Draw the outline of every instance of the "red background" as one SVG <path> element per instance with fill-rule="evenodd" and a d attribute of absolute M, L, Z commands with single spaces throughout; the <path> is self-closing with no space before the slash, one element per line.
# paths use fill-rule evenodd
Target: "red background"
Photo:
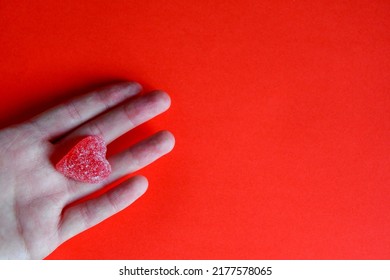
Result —
<path fill-rule="evenodd" d="M 60 101 L 98 85 L 115 80 L 137 80 L 148 90 L 158 88 L 166 91 L 172 96 L 172 107 L 168 112 L 129 134 L 111 146 L 111 150 L 120 149 L 163 128 L 171 130 L 176 136 L 177 145 L 172 153 L 141 171 L 150 181 L 149 192 L 128 209 L 63 244 L 48 259 L 369 259 L 390 259 L 390 253 L 390 5 L 389 1 L 152 1 L 0 1 L 0 83 L 1 87 L 0 120 L 5 125 L 32 115 Z"/>

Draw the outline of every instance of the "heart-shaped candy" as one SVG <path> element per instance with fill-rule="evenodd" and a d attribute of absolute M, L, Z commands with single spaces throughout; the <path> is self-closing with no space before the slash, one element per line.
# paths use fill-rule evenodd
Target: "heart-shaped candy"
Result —
<path fill-rule="evenodd" d="M 99 136 L 88 136 L 76 144 L 56 165 L 56 169 L 67 177 L 71 178 L 78 181 L 88 183 L 97 183 L 101 182 L 109 176 L 111 172 L 111 167 L 109 163 L 106 159 L 106 155 L 107 149 L 103 138 Z"/>

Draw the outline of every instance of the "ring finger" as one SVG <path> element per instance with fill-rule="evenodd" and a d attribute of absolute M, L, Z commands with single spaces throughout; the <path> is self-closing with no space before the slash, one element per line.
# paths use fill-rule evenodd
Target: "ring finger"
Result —
<path fill-rule="evenodd" d="M 105 140 L 106 145 L 135 127 L 149 120 L 167 110 L 170 105 L 170 98 L 167 93 L 160 91 L 154 91 L 149 93 L 128 101 L 125 103 L 84 124 L 71 133 L 58 143 L 58 145 L 67 146 L 72 142 L 81 137 L 89 135 L 96 135 L 100 136 Z"/>

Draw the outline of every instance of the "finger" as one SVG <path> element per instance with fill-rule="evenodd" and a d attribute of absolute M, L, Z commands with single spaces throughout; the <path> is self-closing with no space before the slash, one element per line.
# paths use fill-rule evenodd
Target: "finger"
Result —
<path fill-rule="evenodd" d="M 146 191 L 148 183 L 146 178 L 142 176 L 136 176 L 124 182 L 117 187 L 104 194 L 99 197 L 74 206 L 68 209 L 64 212 L 59 230 L 60 240 L 64 241 L 85 230 L 90 228 L 129 206 Z"/>
<path fill-rule="evenodd" d="M 146 139 L 138 143 L 132 147 L 122 152 L 115 155 L 110 158 L 110 162 L 113 170 L 107 183 L 111 183 L 126 175 L 136 171 L 152 163 L 172 150 L 175 144 L 175 139 L 172 133 L 168 131 L 161 131 Z"/>
<path fill-rule="evenodd" d="M 173 149 L 175 142 L 174 136 L 168 131 L 161 131 L 146 139 L 140 142 L 126 150 L 113 156 L 108 159 L 112 168 L 112 172 L 109 178 L 105 181 L 99 184 L 90 184 L 86 187 L 81 186 L 78 184 L 70 185 L 69 189 L 70 195 L 70 202 L 75 201 L 98 190 L 107 185 L 112 183 L 126 175 L 136 171 L 150 164 L 169 152 Z"/>
<path fill-rule="evenodd" d="M 160 91 L 155 91 L 141 96 L 137 98 L 130 100 L 123 104 L 86 123 L 74 131 L 65 138 L 62 144 L 67 145 L 67 142 L 73 142 L 73 139 L 76 139 L 82 136 L 91 135 L 100 135 L 105 141 L 108 144 L 133 128 L 149 120 L 167 110 L 170 105 L 170 98 L 167 93 Z"/>
<path fill-rule="evenodd" d="M 51 139 L 55 139 L 77 127 L 88 120 L 131 97 L 140 92 L 142 88 L 137 82 L 123 82 L 98 89 L 80 97 L 72 99 L 65 103 L 55 107 L 34 117 L 30 122 L 38 128 L 45 138 Z"/>

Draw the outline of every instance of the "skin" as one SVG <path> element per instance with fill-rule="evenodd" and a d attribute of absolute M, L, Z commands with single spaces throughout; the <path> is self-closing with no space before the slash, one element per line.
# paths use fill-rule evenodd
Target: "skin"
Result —
<path fill-rule="evenodd" d="M 167 110 L 170 105 L 170 98 L 165 92 L 155 91 L 137 96 L 142 87 L 136 82 L 129 82 L 112 85 L 89 93 L 53 108 L 23 123 L 0 130 L 0 259 L 43 259 L 63 242 L 129 206 L 147 190 L 148 182 L 144 176 L 135 176 L 124 182 L 97 198 L 73 205 L 68 205 L 98 190 L 122 177 L 151 163 L 172 150 L 175 141 L 173 135 L 167 131 L 161 131 L 120 153 L 107 158 L 112 167 L 112 173 L 108 179 L 102 183 L 94 184 L 81 183 L 65 177 L 55 169 L 50 157 L 57 151 L 67 150 L 74 144 L 75 140 L 87 135 L 101 135 L 108 144 L 128 131 Z"/>

